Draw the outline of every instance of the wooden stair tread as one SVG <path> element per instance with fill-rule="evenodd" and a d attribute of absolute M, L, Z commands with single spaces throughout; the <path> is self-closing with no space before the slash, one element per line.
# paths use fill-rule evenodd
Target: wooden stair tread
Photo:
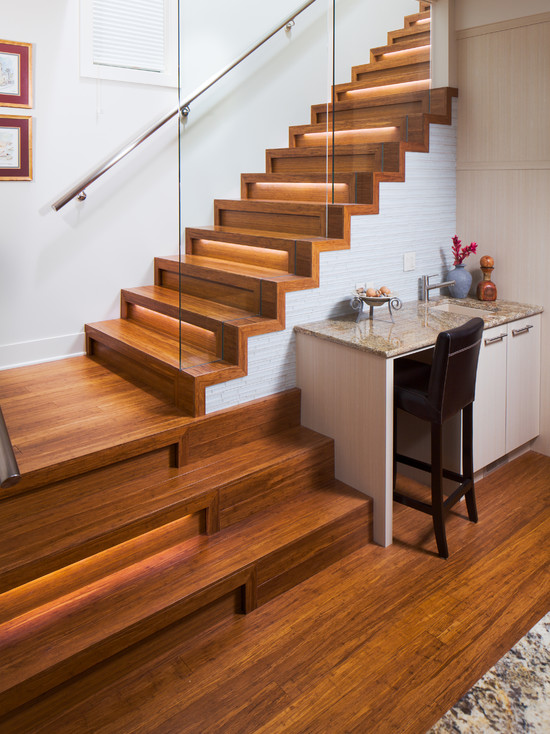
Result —
<path fill-rule="evenodd" d="M 0 681 L 0 706 L 11 708 L 15 696 L 23 701 L 70 677 L 179 618 L 190 610 L 201 608 L 201 594 L 208 600 L 216 597 L 216 588 L 222 593 L 234 582 L 241 586 L 251 565 L 268 560 L 272 555 L 343 517 L 366 511 L 370 504 L 369 499 L 333 479 L 322 491 L 306 492 L 279 506 L 258 514 L 213 537 L 200 537 L 178 544 L 56 599 L 0 625 L 0 655 L 3 671 Z M 32 596 L 34 586 L 31 582 L 25 589 Z M 63 571 L 74 574 L 77 569 Z"/>
<path fill-rule="evenodd" d="M 232 261 L 221 260 L 197 255 L 184 254 L 181 258 L 182 264 L 214 271 L 262 279 L 278 279 L 282 278 L 292 280 L 298 277 L 291 274 L 286 270 L 282 270 L 247 264 L 239 263 Z M 167 256 L 156 259 L 167 264 L 171 264 L 173 269 L 177 270 L 180 258 L 177 254 L 172 256 Z M 240 204 L 240 199 L 236 201 Z"/>
<path fill-rule="evenodd" d="M 392 69 L 399 72 L 400 67 L 412 65 L 430 61 L 430 44 L 416 41 L 414 45 L 410 45 L 407 43 L 406 47 L 395 48 L 395 44 L 387 47 L 391 50 L 378 52 L 378 56 L 384 56 L 387 58 L 376 59 L 365 64 L 358 65 L 353 67 L 352 73 L 366 73 Z"/>
<path fill-rule="evenodd" d="M 329 243 L 333 242 L 333 238 L 326 237 L 319 235 L 308 235 L 296 233 L 282 232 L 241 228 L 237 228 L 221 225 L 211 225 L 206 227 L 188 229 L 194 234 L 199 234 L 204 233 L 205 237 L 212 235 L 225 235 L 229 238 L 232 236 L 250 238 L 250 242 L 257 241 L 261 243 L 262 239 L 268 240 L 277 239 L 286 242 L 293 242 L 297 240 L 308 242 L 312 242 Z M 264 174 L 242 174 L 244 175 L 272 177 L 277 180 L 279 176 L 286 178 L 287 174 L 272 174 L 268 173 Z M 307 173 L 303 175 L 307 178 Z M 291 173 L 288 176 L 292 177 Z"/>
<path fill-rule="evenodd" d="M 169 308 L 161 310 L 177 319 L 179 313 L 183 319 L 186 314 L 203 315 L 205 319 L 220 322 L 227 322 L 253 318 L 262 321 L 270 321 L 250 311 L 230 306 L 208 299 L 204 299 L 184 293 L 179 294 L 178 291 L 160 286 L 144 286 L 135 288 L 125 289 L 121 292 L 134 302 L 149 308 L 154 308 L 155 303 Z"/>
<path fill-rule="evenodd" d="M 158 364 L 163 364 L 177 370 L 182 366 L 189 367 L 215 361 L 219 359 L 215 353 L 201 350 L 190 345 L 182 344 L 180 349 L 180 343 L 178 338 L 164 332 L 160 332 L 127 319 L 115 319 L 106 321 L 93 323 L 86 326 L 87 333 L 91 338 L 108 341 L 110 346 L 114 346 L 115 341 L 127 350 L 131 350 L 133 354 L 140 354 Z"/>
<path fill-rule="evenodd" d="M 352 82 L 358 86 L 355 88 L 369 90 L 369 96 L 364 98 L 358 96 L 355 99 L 351 97 L 343 100 L 338 100 L 334 103 L 316 105 L 312 105 L 312 111 L 314 115 L 317 112 L 332 112 L 333 108 L 336 113 L 353 108 L 359 108 L 364 109 L 366 113 L 372 108 L 384 107 L 389 105 L 393 107 L 397 104 L 410 102 L 427 101 L 431 90 L 425 89 L 409 90 L 397 89 L 393 92 L 390 88 L 390 96 L 386 90 L 382 91 L 375 87 L 371 88 L 366 87 L 359 82 Z"/>
<path fill-rule="evenodd" d="M 164 522 L 172 522 L 174 518 L 207 506 L 199 501 L 215 490 L 264 472 L 284 460 L 291 463 L 293 458 L 331 444 L 331 440 L 311 430 L 299 426 L 271 436 L 247 443 L 181 469 L 168 470 L 170 477 L 161 481 L 133 476 L 109 487 L 97 486 L 80 478 L 58 485 L 59 506 L 44 505 L 41 496 L 34 494 L 29 496 L 26 504 L 27 516 L 32 516 L 37 526 L 44 529 L 44 534 L 28 537 L 28 524 L 20 515 L 19 498 L 5 499 L 3 507 L 4 532 L 0 541 L 0 579 L 23 567 L 40 570 L 40 565 L 55 563 L 56 558 L 59 566 L 63 559 L 80 548 L 83 557 L 88 547 L 108 547 L 109 543 L 118 543 L 143 533 Z M 121 504 L 120 496 L 128 497 L 131 503 Z M 0 612 L 0 622 L 6 612 L 5 606 Z M 23 590 L 23 601 L 27 603 L 27 593 Z M 80 531 L 75 539 L 77 527 Z M 93 514 L 88 514 L 93 506 Z M 87 497 L 80 499 L 87 492 Z"/>
<path fill-rule="evenodd" d="M 342 155 L 367 154 L 376 154 L 380 149 L 380 145 L 389 146 L 398 146 L 399 142 L 389 142 L 387 143 L 359 143 L 353 144 L 335 145 L 335 156 Z M 309 147 L 268 149 L 267 153 L 282 157 L 309 157 L 326 156 L 327 146 L 311 146 Z"/>
<path fill-rule="evenodd" d="M 403 39 L 399 46 L 395 44 L 389 44 L 377 47 L 371 49 L 371 55 L 375 57 L 385 54 L 390 54 L 399 51 L 413 51 L 418 48 L 420 48 L 424 45 L 430 45 L 422 43 L 419 46 L 419 41 L 413 37 L 414 38 L 409 38 Z"/>

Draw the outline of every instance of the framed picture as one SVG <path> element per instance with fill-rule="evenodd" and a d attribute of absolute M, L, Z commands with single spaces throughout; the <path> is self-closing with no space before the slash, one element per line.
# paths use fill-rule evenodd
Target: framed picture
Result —
<path fill-rule="evenodd" d="M 0 106 L 31 108 L 32 104 L 31 78 L 32 74 L 32 44 L 12 42 L 13 41 L 0 40 Z"/>
<path fill-rule="evenodd" d="M 32 180 L 32 118 L 27 116 L 11 116 L 1 115 L 0 120 L 0 181 L 15 180 Z"/>

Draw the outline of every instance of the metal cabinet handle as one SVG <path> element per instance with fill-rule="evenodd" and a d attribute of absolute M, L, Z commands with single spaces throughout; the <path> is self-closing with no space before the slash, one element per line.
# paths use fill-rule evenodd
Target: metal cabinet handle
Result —
<path fill-rule="evenodd" d="M 526 325 L 526 326 L 520 329 L 514 329 L 512 330 L 512 334 L 514 337 L 529 332 L 529 330 L 533 328 L 533 325 Z"/>
<path fill-rule="evenodd" d="M 501 335 L 491 338 L 486 338 L 484 341 L 485 345 L 489 345 L 495 343 L 503 341 L 503 339 L 508 335 L 506 334 L 499 334 Z"/>

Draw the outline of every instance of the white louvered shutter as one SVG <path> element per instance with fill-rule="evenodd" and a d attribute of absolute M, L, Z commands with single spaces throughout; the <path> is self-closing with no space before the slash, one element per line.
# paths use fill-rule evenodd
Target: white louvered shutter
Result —
<path fill-rule="evenodd" d="M 165 13 L 164 0 L 93 0 L 93 64 L 98 65 L 161 73 L 165 71 Z"/>

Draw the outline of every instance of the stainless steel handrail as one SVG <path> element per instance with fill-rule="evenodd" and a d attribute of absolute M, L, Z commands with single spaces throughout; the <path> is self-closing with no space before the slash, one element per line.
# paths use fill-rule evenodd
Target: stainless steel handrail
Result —
<path fill-rule="evenodd" d="M 193 92 L 175 109 L 163 116 L 160 120 L 130 141 L 117 152 L 107 159 L 52 204 L 53 210 L 58 211 L 73 199 L 83 194 L 85 189 L 151 136 L 155 132 L 176 116 L 180 114 L 187 114 L 189 105 L 282 29 L 292 23 L 294 19 L 317 0 L 308 0 L 278 25 L 268 34 L 254 44 L 235 60 L 209 79 Z"/>
<path fill-rule="evenodd" d="M 13 486 L 20 480 L 21 476 L 7 428 L 2 412 L 0 407 L 0 488 L 7 488 Z"/>

